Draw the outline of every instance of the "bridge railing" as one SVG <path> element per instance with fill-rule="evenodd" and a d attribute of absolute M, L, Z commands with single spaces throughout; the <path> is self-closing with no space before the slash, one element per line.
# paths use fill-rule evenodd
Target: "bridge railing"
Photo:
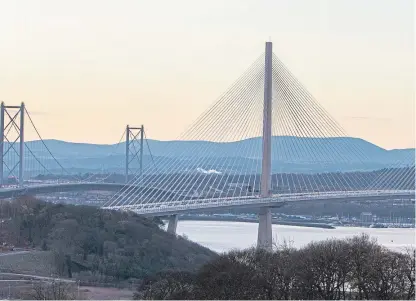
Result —
<path fill-rule="evenodd" d="M 278 203 L 290 201 L 298 201 L 302 200 L 306 201 L 318 199 L 340 199 L 348 197 L 366 197 L 371 196 L 375 197 L 380 196 L 414 196 L 416 192 L 411 190 L 403 191 L 395 191 L 370 191 L 352 192 L 317 193 L 306 195 L 285 195 L 273 196 L 269 198 L 253 197 L 226 198 L 210 199 L 199 199 L 182 201 L 162 202 L 158 202 L 143 204 L 139 204 L 122 206 L 106 207 L 106 209 L 114 209 L 131 210 L 141 214 L 150 214 L 175 212 L 196 209 L 227 207 L 247 205 L 264 205 L 272 203 Z"/>

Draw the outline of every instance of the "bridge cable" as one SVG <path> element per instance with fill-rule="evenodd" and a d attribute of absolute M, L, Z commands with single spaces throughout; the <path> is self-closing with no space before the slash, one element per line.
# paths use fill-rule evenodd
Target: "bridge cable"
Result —
<path fill-rule="evenodd" d="M 45 142 L 41 136 L 37 128 L 34 123 L 28 110 L 25 107 L 25 111 L 32 125 L 40 140 L 49 154 L 50 154 L 53 159 L 63 171 L 69 175 L 71 175 L 71 173 L 63 167 L 59 161 L 58 161 L 50 150 L 47 146 Z M 72 176 L 72 177 L 78 181 L 79 181 L 79 178 Z"/>
<path fill-rule="evenodd" d="M 199 176 L 191 173 L 186 176 L 180 183 L 181 174 L 179 173 L 176 177 L 172 178 L 168 183 L 164 183 L 167 187 L 172 186 L 177 190 L 181 191 L 183 188 L 185 183 L 194 183 L 201 177 L 202 173 Z M 210 133 L 215 133 L 214 141 L 218 139 L 222 140 L 221 136 L 225 132 L 224 128 L 220 129 L 223 131 L 214 132 L 210 123 L 208 125 L 210 129 Z M 205 157 L 200 157 L 199 159 L 195 160 L 191 166 L 191 170 L 202 164 Z M 231 117 L 240 115 L 237 111 L 240 107 L 239 103 L 232 101 L 234 109 L 232 110 L 235 112 Z M 166 198 L 167 191 L 164 192 L 159 192 L 154 198 Z M 230 113 L 225 114 L 224 111 L 220 113 L 230 119 Z M 246 92 L 251 85 L 243 86 Z M 200 154 L 196 151 L 193 155 L 197 156 Z M 229 126 L 233 123 L 229 122 L 225 126 Z M 219 144 L 215 144 L 216 148 L 218 148 Z M 238 92 L 237 95 L 241 95 L 241 92 Z M 246 93 L 243 89 L 242 93 Z M 214 124 L 218 124 L 217 120 Z M 193 190 L 193 186 L 189 189 Z M 206 150 L 202 150 L 206 153 Z M 206 176 L 202 178 L 206 178 Z M 197 179 L 194 178 L 197 177 Z"/>
<path fill-rule="evenodd" d="M 322 121 L 324 121 L 324 127 L 318 127 L 316 123 L 316 119 L 315 118 L 310 116 L 310 124 L 311 122 L 313 128 L 317 129 L 320 134 L 318 134 L 318 136 L 327 137 L 335 136 L 336 137 L 340 135 L 338 134 L 327 136 L 323 131 L 322 133 L 322 129 L 326 132 L 330 129 L 332 128 L 333 130 L 333 126 L 328 127 L 328 124 L 326 120 L 329 118 L 332 119 L 329 115 L 330 114 L 325 113 L 323 117 Z M 309 112 L 313 113 L 316 112 L 316 104 L 311 97 L 303 98 L 302 95 L 311 95 L 305 89 L 301 87 L 302 92 L 301 94 L 297 93 L 300 92 L 299 88 L 295 88 L 294 92 L 295 90 L 296 95 L 298 95 L 300 100 L 305 99 L 309 104 L 312 103 L 312 106 L 307 110 L 306 110 L 302 108 L 304 107 L 300 106 L 302 112 L 304 113 Z M 345 155 L 340 154 L 340 152 L 335 149 L 335 151 L 342 159 Z M 282 75 L 286 78 L 286 79 L 285 83 L 292 82 L 294 81 L 292 80 L 288 80 L 287 76 Z M 315 139 L 312 139 L 311 143 L 315 143 Z M 349 178 L 347 172 L 346 174 L 346 178 Z M 332 144 L 328 145 L 333 149 Z M 285 67 L 285 71 L 287 72 L 288 71 Z M 308 126 L 304 128 L 308 129 Z M 346 183 L 348 186 L 348 181 Z M 322 114 L 319 115 L 322 117 Z M 295 100 L 298 98 L 294 98 Z M 325 143 L 324 146 L 326 147 Z M 342 132 L 342 127 L 341 130 Z"/>
<path fill-rule="evenodd" d="M 204 137 L 204 135 L 208 129 L 206 125 L 211 123 L 210 119 L 216 117 L 214 113 L 219 107 L 227 110 L 222 110 L 225 114 L 230 105 L 228 101 L 231 92 L 231 94 L 235 92 L 236 88 L 241 85 L 241 82 L 245 82 L 247 75 L 251 73 L 261 62 L 261 57 L 255 61 L 247 70 L 232 86 L 228 91 L 223 94 L 224 95 L 200 117 L 195 121 L 193 126 L 192 126 L 180 136 L 183 140 L 193 136 L 193 140 L 197 140 Z M 172 177 L 171 173 L 173 169 L 171 164 L 177 165 L 179 160 L 177 158 L 177 154 L 175 158 L 174 156 L 170 161 L 173 163 L 167 164 L 166 174 L 159 177 L 159 181 L 165 181 L 168 177 Z M 195 143 L 194 148 L 199 147 L 199 143 Z M 128 188 L 124 191 L 130 192 L 132 190 Z M 204 126 L 204 130 L 201 131 L 201 126 Z M 137 182 L 137 178 L 134 182 L 136 184 Z M 198 130 L 198 132 L 194 131 Z"/>
<path fill-rule="evenodd" d="M 224 101 L 220 101 L 226 99 L 227 99 L 229 91 L 228 91 L 221 96 L 218 101 L 216 101 L 213 106 L 209 107 L 202 116 L 198 118 L 190 128 L 183 134 L 179 137 L 185 137 L 195 129 L 199 129 L 202 123 L 203 126 L 204 121 L 208 118 L 212 118 L 211 112 L 223 104 Z M 120 191 L 119 196 L 110 203 L 112 205 L 117 202 L 118 202 L 123 193 L 130 193 L 134 184 L 135 185 L 137 185 L 138 179 L 133 179 L 130 184 L 133 184 L 133 185 L 127 186 Z M 231 90 L 240 83 L 241 79 L 247 74 L 243 74 L 233 85 Z M 168 168 L 164 167 L 166 172 L 170 172 L 170 164 L 165 164 Z M 250 66 L 246 72 L 250 72 L 253 66 Z M 170 160 L 174 162 L 175 156 Z M 260 61 L 260 57 L 256 62 Z M 175 147 L 179 147 L 178 143 Z M 255 65 L 256 63 L 252 64 Z"/>

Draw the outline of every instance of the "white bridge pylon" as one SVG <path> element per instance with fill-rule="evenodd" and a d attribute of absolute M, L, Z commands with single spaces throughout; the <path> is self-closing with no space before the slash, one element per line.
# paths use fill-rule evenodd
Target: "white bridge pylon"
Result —
<path fill-rule="evenodd" d="M 266 42 L 265 55 L 265 66 L 264 89 L 263 124 L 263 130 L 262 143 L 263 147 L 262 152 L 261 189 L 261 197 L 266 198 L 270 197 L 271 193 L 271 151 L 272 129 L 272 57 L 273 53 L 272 46 L 272 42 Z M 272 222 L 271 209 L 267 207 L 260 208 L 259 217 L 257 248 L 262 248 L 268 250 L 272 250 Z"/>

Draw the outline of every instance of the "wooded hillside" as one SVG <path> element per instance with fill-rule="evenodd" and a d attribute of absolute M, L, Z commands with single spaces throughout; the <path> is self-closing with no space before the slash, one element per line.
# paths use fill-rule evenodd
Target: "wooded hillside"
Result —
<path fill-rule="evenodd" d="M 17 247 L 29 247 L 49 251 L 54 257 L 54 261 L 57 274 L 66 277 L 73 277 L 75 272 L 82 279 L 100 279 L 100 281 L 118 281 L 133 278 L 139 278 L 166 270 L 194 270 L 202 264 L 215 257 L 215 253 L 197 244 L 180 237 L 169 234 L 160 228 L 162 222 L 157 219 L 151 220 L 129 212 L 119 212 L 99 209 L 95 207 L 54 204 L 44 202 L 31 198 L 24 198 L 9 202 L 3 201 L 0 206 L 0 217 L 3 221 L 0 230 L 0 242 L 6 242 Z"/>

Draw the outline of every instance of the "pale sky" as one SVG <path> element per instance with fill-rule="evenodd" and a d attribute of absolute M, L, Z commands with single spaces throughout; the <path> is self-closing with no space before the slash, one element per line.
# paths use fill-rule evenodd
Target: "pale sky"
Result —
<path fill-rule="evenodd" d="M 0 99 L 12 106 L 24 101 L 44 138 L 93 143 L 116 143 L 127 124 L 137 126 L 145 124 L 149 138 L 164 140 L 174 139 L 235 81 L 244 70 L 264 51 L 264 42 L 271 38 L 275 53 L 342 126 L 350 136 L 363 138 L 388 149 L 414 147 L 415 143 L 414 66 L 414 0 L 222 0 L 108 1 L 100 0 L 78 1 L 16 1 L 0 0 Z M 26 139 L 35 138 L 32 132 L 27 132 Z"/>

